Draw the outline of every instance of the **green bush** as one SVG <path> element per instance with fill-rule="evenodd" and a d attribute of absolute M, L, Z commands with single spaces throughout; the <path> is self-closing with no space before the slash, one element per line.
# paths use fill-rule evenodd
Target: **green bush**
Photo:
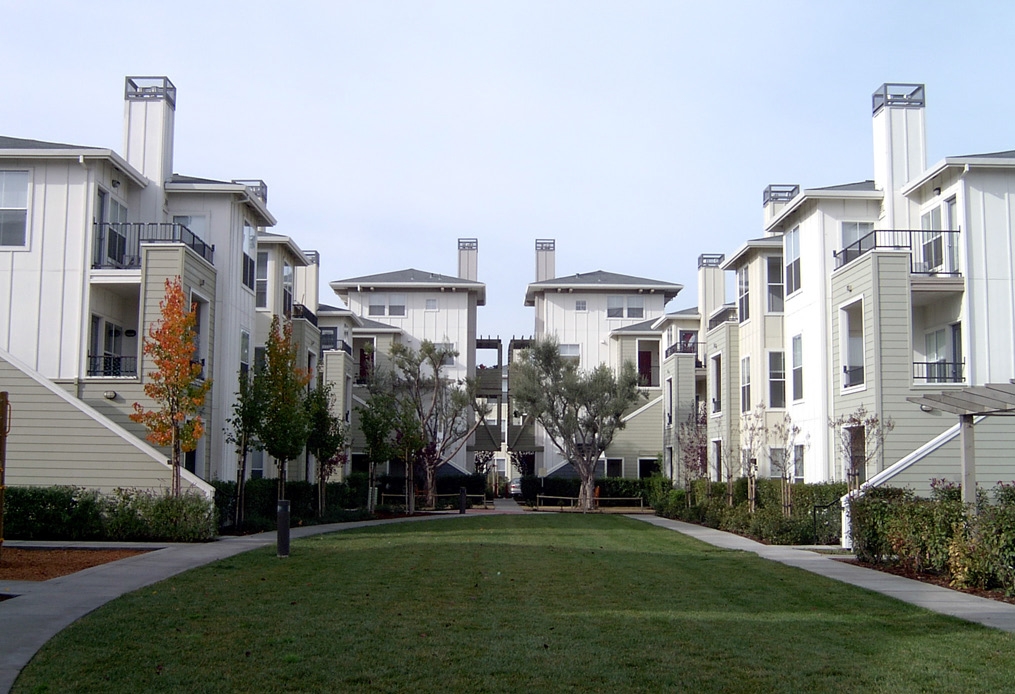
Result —
<path fill-rule="evenodd" d="M 200 542 L 214 540 L 217 530 L 217 516 L 215 504 L 197 492 L 183 493 L 178 496 L 145 490 L 131 490 L 117 489 L 109 502 L 109 511 L 107 519 L 107 535 L 111 540 L 134 541 Z"/>
<path fill-rule="evenodd" d="M 4 513 L 4 529 L 5 539 L 22 540 L 98 540 L 104 538 L 104 500 L 97 492 L 69 486 L 47 487 L 9 487 L 5 488 Z"/>

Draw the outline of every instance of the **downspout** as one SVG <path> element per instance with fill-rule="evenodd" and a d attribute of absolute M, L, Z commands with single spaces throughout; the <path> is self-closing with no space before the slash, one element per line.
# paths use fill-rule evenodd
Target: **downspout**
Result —
<path fill-rule="evenodd" d="M 86 171 L 86 194 L 83 201 L 82 215 L 84 222 L 84 232 L 82 272 L 83 283 L 80 302 L 81 332 L 91 329 L 90 310 L 88 312 L 90 288 L 90 260 L 91 249 L 94 242 L 94 228 L 89 226 L 88 216 L 89 200 L 95 197 L 91 194 L 91 171 L 87 165 L 83 154 L 79 154 L 78 163 Z M 76 344 L 74 383 L 75 397 L 80 400 L 83 394 L 82 367 L 87 368 L 87 361 L 83 365 L 80 359 L 83 335 L 79 335 Z M 61 345 L 63 340 L 61 334 Z"/>

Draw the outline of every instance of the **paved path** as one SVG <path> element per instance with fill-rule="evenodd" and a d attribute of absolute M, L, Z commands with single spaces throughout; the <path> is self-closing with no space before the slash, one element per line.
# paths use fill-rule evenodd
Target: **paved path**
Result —
<path fill-rule="evenodd" d="M 762 557 L 882 594 L 943 614 L 1010 632 L 1015 632 L 1015 605 L 980 597 L 836 560 L 832 556 L 801 548 L 767 545 L 730 533 L 654 516 L 633 515 L 629 517 L 661 527 L 677 531 L 718 547 L 752 552 Z"/>
<path fill-rule="evenodd" d="M 158 548 L 153 551 L 43 582 L 0 581 L 0 593 L 18 595 L 16 599 L 0 601 L 0 694 L 7 694 L 20 671 L 50 638 L 78 619 L 117 597 L 191 569 L 254 549 L 273 545 L 277 536 L 271 532 L 242 537 L 231 537 L 204 544 L 131 544 L 132 548 Z M 981 598 L 844 563 L 806 549 L 768 546 L 728 533 L 652 516 L 632 515 L 635 519 L 680 532 L 720 547 L 754 552 L 763 557 L 878 592 L 939 612 L 1011 632 L 1015 630 L 1015 606 Z M 336 524 L 296 528 L 290 532 L 293 539 L 331 532 L 393 523 L 458 518 L 457 512 L 408 518 Z M 524 513 L 524 508 L 510 500 L 497 500 L 494 510 L 473 510 L 467 515 L 513 513 Z M 47 543 L 52 546 L 125 546 L 113 543 Z M 27 543 L 4 543 L 12 547 Z"/>

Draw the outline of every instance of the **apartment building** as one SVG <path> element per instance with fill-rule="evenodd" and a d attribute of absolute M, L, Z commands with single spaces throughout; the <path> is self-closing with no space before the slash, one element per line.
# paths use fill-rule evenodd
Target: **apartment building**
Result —
<path fill-rule="evenodd" d="M 365 443 L 359 430 L 357 408 L 365 405 L 369 396 L 366 383 L 372 369 L 389 365 L 391 347 L 397 343 L 418 349 L 424 340 L 455 350 L 459 354 L 444 365 L 446 377 L 456 380 L 477 377 L 477 347 L 499 349 L 499 341 L 481 341 L 477 336 L 477 309 L 486 303 L 486 286 L 477 280 L 478 242 L 473 238 L 458 241 L 458 276 L 413 269 L 348 278 L 331 282 L 330 286 L 348 310 L 330 308 L 327 312 L 327 327 L 334 336 L 334 348 L 324 353 L 327 378 L 345 393 L 341 408 L 351 423 L 353 432 L 350 471 L 366 471 L 367 462 L 363 452 Z M 473 454 L 477 445 L 475 439 L 442 468 L 442 472 L 471 472 L 474 468 Z M 501 395 L 500 376 L 495 375 L 484 388 L 482 396 L 491 399 L 498 417 L 502 408 L 496 406 Z M 487 424 L 485 450 L 502 450 L 499 426 Z M 390 474 L 402 474 L 405 469 L 393 461 L 386 470 Z"/>
<path fill-rule="evenodd" d="M 847 479 L 858 460 L 857 482 L 904 484 L 926 493 L 931 477 L 959 480 L 958 426 L 953 415 L 910 401 L 928 393 L 946 393 L 1015 377 L 1015 272 L 1011 251 L 1015 233 L 1011 217 L 1015 151 L 947 158 L 927 167 L 924 84 L 883 84 L 872 95 L 874 178 L 841 185 L 801 189 L 799 185 L 771 185 L 763 191 L 764 237 L 749 241 L 721 264 L 721 269 L 736 274 L 736 302 L 709 309 L 706 361 L 714 417 L 720 397 L 725 418 L 730 396 L 740 418 L 761 402 L 773 419 L 787 412 L 801 429 L 794 450 L 795 477 L 811 482 Z M 1014 438 L 1001 417 L 978 421 L 978 482 L 988 487 L 1012 473 L 1003 453 Z M 868 460 L 863 427 L 852 428 L 847 446 L 841 444 L 828 422 L 862 408 L 895 422 L 879 454 Z M 716 428 L 731 438 L 736 425 L 731 419 Z"/>
<path fill-rule="evenodd" d="M 177 89 L 167 77 L 126 77 L 123 153 L 108 149 L 0 136 L 0 368 L 14 408 L 7 474 L 9 484 L 72 484 L 109 491 L 117 487 L 169 487 L 168 454 L 145 443 L 145 429 L 127 419 L 134 402 L 150 404 L 142 390 L 149 367 L 141 348 L 149 326 L 159 319 L 165 279 L 178 276 L 197 311 L 198 352 L 205 377 L 214 382 L 203 412 L 207 434 L 186 461 L 184 485 L 210 492 L 203 479 L 234 479 L 236 455 L 222 434 L 237 387 L 237 373 L 248 366 L 256 327 L 255 282 L 258 231 L 276 224 L 267 207 L 267 187 L 260 180 L 221 181 L 172 173 Z"/>
<path fill-rule="evenodd" d="M 555 337 L 563 355 L 576 361 L 583 370 L 603 364 L 616 368 L 629 361 L 637 368 L 644 398 L 625 418 L 626 428 L 618 433 L 606 454 L 602 474 L 621 477 L 644 477 L 659 469 L 659 459 L 663 454 L 661 423 L 663 419 L 662 365 L 664 358 L 664 331 L 658 321 L 664 316 L 666 304 L 682 290 L 682 285 L 599 270 L 562 277 L 555 276 L 555 240 L 539 238 L 536 242 L 536 279 L 526 288 L 525 305 L 535 308 L 535 338 Z M 563 455 L 537 426 L 534 430 L 537 475 L 573 474 L 573 469 Z"/>

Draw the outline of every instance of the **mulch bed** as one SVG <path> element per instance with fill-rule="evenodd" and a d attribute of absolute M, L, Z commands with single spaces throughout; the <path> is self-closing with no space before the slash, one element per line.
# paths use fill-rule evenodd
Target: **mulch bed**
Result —
<path fill-rule="evenodd" d="M 35 581 L 43 581 L 77 572 L 95 566 L 143 553 L 147 550 L 67 549 L 34 549 L 7 547 L 1 547 L 0 552 L 0 580 Z"/>

